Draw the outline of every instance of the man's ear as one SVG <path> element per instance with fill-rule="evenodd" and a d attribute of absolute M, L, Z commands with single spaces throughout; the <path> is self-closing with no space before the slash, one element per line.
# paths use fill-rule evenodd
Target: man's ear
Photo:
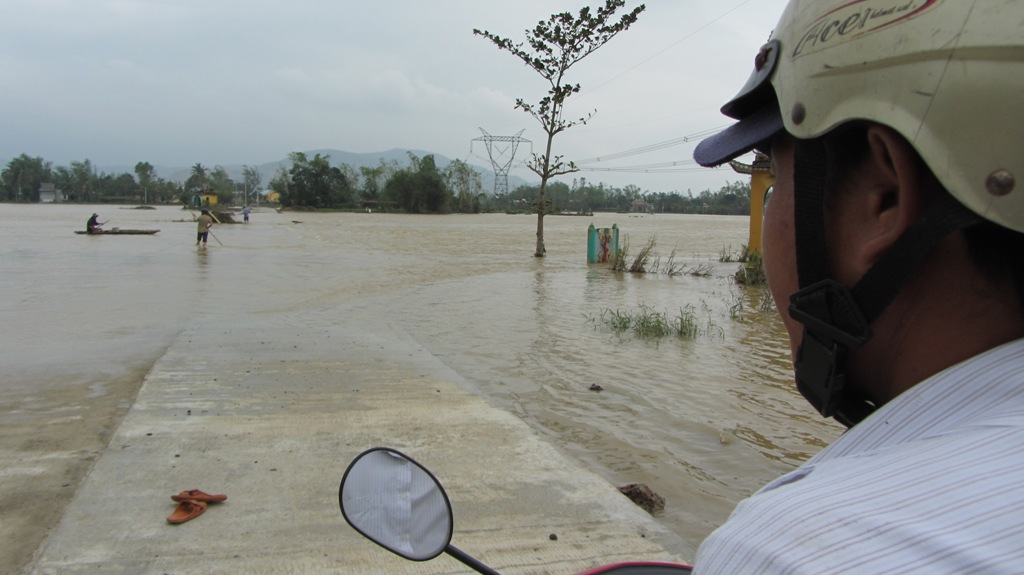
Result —
<path fill-rule="evenodd" d="M 857 186 L 862 194 L 862 222 L 860 254 L 863 263 L 870 267 L 923 213 L 930 188 L 928 172 L 916 151 L 901 135 L 886 126 L 874 125 L 867 129 L 868 153 L 855 177 L 863 176 L 865 186 Z"/>

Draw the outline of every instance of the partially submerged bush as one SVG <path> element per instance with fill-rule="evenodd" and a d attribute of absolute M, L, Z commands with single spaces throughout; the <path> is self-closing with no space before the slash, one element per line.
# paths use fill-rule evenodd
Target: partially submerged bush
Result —
<path fill-rule="evenodd" d="M 220 224 L 236 223 L 231 212 L 227 211 L 212 211 L 215 218 Z"/>
<path fill-rule="evenodd" d="M 601 314 L 600 319 L 602 324 L 619 334 L 629 331 L 642 338 L 658 338 L 674 335 L 682 339 L 695 339 L 702 336 L 724 339 L 724 330 L 711 319 L 711 312 L 707 304 L 702 304 L 702 311 L 707 317 L 706 322 L 701 320 L 694 306 L 690 303 L 681 308 L 675 317 L 669 317 L 667 313 L 658 311 L 642 303 L 636 311 L 626 311 L 606 309 Z M 589 318 L 596 323 L 595 318 Z"/>
<path fill-rule="evenodd" d="M 736 282 L 743 285 L 755 286 L 760 285 L 766 285 L 767 282 L 763 266 L 763 260 L 759 252 L 752 251 L 747 253 L 746 259 L 734 276 Z"/>
<path fill-rule="evenodd" d="M 648 263 L 656 243 L 656 237 L 651 237 L 648 242 L 639 252 L 634 259 L 628 270 L 632 273 L 646 273 Z"/>
<path fill-rule="evenodd" d="M 618 248 L 612 256 L 610 263 L 611 270 L 615 272 L 622 272 L 626 271 L 626 261 L 628 253 L 628 236 L 626 236 L 623 241 L 621 247 Z"/>

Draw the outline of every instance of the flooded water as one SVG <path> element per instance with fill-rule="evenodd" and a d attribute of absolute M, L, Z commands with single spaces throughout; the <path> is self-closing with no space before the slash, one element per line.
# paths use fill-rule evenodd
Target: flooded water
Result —
<path fill-rule="evenodd" d="M 548 258 L 532 258 L 536 217 L 498 214 L 434 216 L 299 213 L 257 209 L 249 225 L 217 225 L 206 251 L 194 247 L 195 226 L 189 213 L 173 206 L 143 211 L 112 206 L 0 205 L 0 319 L 3 323 L 0 365 L 6 405 L 59 388 L 80 388 L 93 395 L 105 394 L 104 381 L 146 371 L 185 326 L 203 325 L 229 333 L 234 321 L 278 323 L 385 322 L 399 327 L 451 367 L 493 404 L 516 414 L 561 450 L 581 460 L 612 483 L 645 482 L 668 500 L 661 520 L 694 547 L 726 517 L 738 500 L 815 453 L 839 434 L 839 427 L 820 420 L 793 388 L 784 333 L 774 313 L 760 312 L 762 290 L 737 287 L 729 277 L 739 264 L 718 262 L 723 249 L 738 251 L 748 236 L 746 217 L 600 214 L 590 217 L 548 217 L 545 221 Z M 710 269 L 710 275 L 620 274 L 586 262 L 586 229 L 592 223 L 601 228 L 617 224 L 634 254 L 653 237 L 663 268 L 673 250 L 675 264 Z M 645 339 L 614 332 L 600 319 L 611 311 L 635 313 L 644 306 L 672 318 L 691 305 L 704 333 L 695 339 Z M 156 236 L 75 236 L 94 210 L 110 227 L 160 229 Z"/>

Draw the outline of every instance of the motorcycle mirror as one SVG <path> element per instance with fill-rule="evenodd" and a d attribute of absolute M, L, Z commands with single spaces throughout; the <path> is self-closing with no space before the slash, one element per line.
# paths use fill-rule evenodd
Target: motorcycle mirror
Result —
<path fill-rule="evenodd" d="M 343 476 L 339 489 L 339 502 L 343 516 L 349 525 L 362 535 L 386 549 L 406 559 L 421 561 L 433 559 L 443 552 L 484 575 L 499 575 L 496 571 L 452 545 L 453 515 L 449 499 L 441 484 L 427 469 L 407 455 L 391 448 L 377 447 L 363 452 L 350 463 Z M 681 565 L 648 562 L 644 563 L 623 563 L 596 568 L 579 575 L 688 575 L 691 568 Z"/>
<path fill-rule="evenodd" d="M 393 449 L 379 447 L 365 451 L 354 459 L 345 472 L 339 490 L 339 500 L 343 517 L 356 531 L 388 550 L 409 560 L 424 561 L 435 558 L 449 547 L 453 532 L 453 517 L 450 502 L 442 486 L 428 470 L 411 458 Z"/>

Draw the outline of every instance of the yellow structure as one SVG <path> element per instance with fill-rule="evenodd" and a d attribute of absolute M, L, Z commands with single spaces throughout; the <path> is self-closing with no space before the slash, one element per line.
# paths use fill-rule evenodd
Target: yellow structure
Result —
<path fill-rule="evenodd" d="M 194 193 L 192 197 L 191 204 L 195 208 L 216 206 L 218 202 L 218 198 L 216 194 L 212 192 L 201 192 L 197 193 Z"/>
<path fill-rule="evenodd" d="M 730 162 L 730 166 L 738 173 L 751 175 L 750 221 L 748 245 L 748 251 L 760 253 L 762 245 L 761 238 L 765 197 L 775 180 L 771 172 L 769 158 L 763 154 L 756 153 L 753 164 L 745 164 L 735 161 Z"/>

